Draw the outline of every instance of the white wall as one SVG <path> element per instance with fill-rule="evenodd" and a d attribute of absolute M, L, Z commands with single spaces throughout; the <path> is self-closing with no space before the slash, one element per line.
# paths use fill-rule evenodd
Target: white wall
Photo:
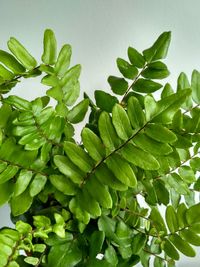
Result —
<path fill-rule="evenodd" d="M 24 43 L 27 47 L 39 60 L 42 50 L 42 36 L 45 28 L 52 28 L 55 32 L 58 40 L 58 44 L 69 43 L 73 46 L 73 63 L 81 63 L 83 67 L 81 79 L 82 85 L 82 92 L 85 91 L 92 97 L 95 89 L 101 89 L 110 90 L 106 81 L 109 74 L 117 74 L 115 60 L 118 56 L 122 57 L 126 57 L 126 50 L 129 45 L 133 46 L 141 50 L 148 47 L 162 31 L 172 30 L 172 42 L 168 58 L 166 61 L 172 74 L 168 80 L 174 85 L 178 75 L 182 70 L 189 74 L 195 68 L 200 69 L 200 15 L 199 17 L 200 3 L 198 0 L 127 0 L 122 1 L 118 0 L 60 0 L 56 1 L 50 0 L 0 0 L 0 48 L 6 49 L 6 42 L 10 36 L 14 36 Z M 31 99 L 44 92 L 44 87 L 37 82 L 27 81 L 19 85 L 13 92 L 23 97 Z M 185 267 L 189 262 L 191 267 L 198 267 L 200 260 L 200 251 L 198 251 L 198 257 L 194 259 L 184 258 L 184 256 L 178 266 Z M 4 225 L 9 222 L 7 208 L 0 208 L 0 225 Z"/>

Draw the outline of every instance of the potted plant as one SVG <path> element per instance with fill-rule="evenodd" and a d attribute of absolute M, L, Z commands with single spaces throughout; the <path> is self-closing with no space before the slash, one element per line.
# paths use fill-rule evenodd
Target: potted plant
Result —
<path fill-rule="evenodd" d="M 167 54 L 171 36 L 170 32 L 163 32 L 151 47 L 140 53 L 133 47 L 128 48 L 128 61 L 121 58 L 117 58 L 117 66 L 120 72 L 119 77 L 109 75 L 108 82 L 111 88 L 111 93 L 95 90 L 95 101 L 91 100 L 85 92 L 83 100 L 76 104 L 80 91 L 79 77 L 81 70 L 80 64 L 70 67 L 71 45 L 65 44 L 57 54 L 55 37 L 52 30 L 47 29 L 44 34 L 44 47 L 42 57 L 42 63 L 38 64 L 35 59 L 16 38 L 11 37 L 8 43 L 9 53 L 0 49 L 0 92 L 1 96 L 0 121 L 0 204 L 9 203 L 11 210 L 11 217 L 16 229 L 4 227 L 0 230 L 0 267 L 46 266 L 51 267 L 115 267 L 130 267 L 140 262 L 144 267 L 148 267 L 151 258 L 155 267 L 165 266 L 172 267 L 179 258 L 181 253 L 189 257 L 195 257 L 193 246 L 200 246 L 200 205 L 195 197 L 200 190 L 200 179 L 197 174 L 200 169 L 199 149 L 200 145 L 200 73 L 194 69 L 190 83 L 184 72 L 178 78 L 176 91 L 167 83 L 163 85 L 159 81 L 169 76 L 169 71 L 163 60 Z M 42 75 L 41 81 L 47 88 L 45 95 L 29 101 L 16 95 L 12 95 L 11 89 L 24 80 Z M 74 140 L 74 125 L 84 120 L 86 113 L 90 115 L 81 132 L 81 143 Z M 54 105 L 49 104 L 50 99 L 54 99 Z"/>

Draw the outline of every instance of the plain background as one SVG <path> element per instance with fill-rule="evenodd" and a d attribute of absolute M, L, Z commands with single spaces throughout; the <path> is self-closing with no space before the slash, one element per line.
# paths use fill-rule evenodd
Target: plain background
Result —
<path fill-rule="evenodd" d="M 40 58 L 42 51 L 42 42 L 44 29 L 51 28 L 55 31 L 58 42 L 58 47 L 65 43 L 71 44 L 73 48 L 72 64 L 81 63 L 83 68 L 81 78 L 81 92 L 86 91 L 92 98 L 95 89 L 100 89 L 109 90 L 107 79 L 108 75 L 118 74 L 115 61 L 117 57 L 126 57 L 127 46 L 133 46 L 141 51 L 150 46 L 161 32 L 171 30 L 172 32 L 172 41 L 168 57 L 166 62 L 172 74 L 167 80 L 175 87 L 178 75 L 181 71 L 185 71 L 189 76 L 194 68 L 200 69 L 200 2 L 197 0 L 126 0 L 122 1 L 118 0 L 59 0 L 55 1 L 51 0 L 0 0 L 0 49 L 6 49 L 6 41 L 13 35 L 22 42 L 27 48 L 40 62 Z M 36 97 L 45 93 L 45 87 L 40 85 L 39 79 L 34 81 L 30 80 L 24 81 L 13 90 L 12 93 L 30 99 Z M 198 267 L 200 260 L 200 251 L 197 250 L 197 257 L 193 259 L 182 256 L 178 266 L 186 267 L 189 263 L 191 267 Z M 0 226 L 9 225 L 9 209 L 5 206 L 0 208 Z"/>

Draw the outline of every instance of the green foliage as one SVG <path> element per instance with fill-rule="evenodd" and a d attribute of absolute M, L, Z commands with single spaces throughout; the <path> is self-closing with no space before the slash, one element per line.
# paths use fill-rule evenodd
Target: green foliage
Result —
<path fill-rule="evenodd" d="M 179 259 L 181 253 L 189 257 L 195 257 L 194 246 L 200 246 L 200 204 L 195 200 L 200 191 L 200 180 L 198 176 L 200 169 L 199 149 L 200 145 L 200 73 L 194 70 L 190 81 L 184 72 L 178 76 L 176 92 L 167 82 L 164 86 L 159 80 L 165 79 L 170 73 L 163 60 L 167 55 L 171 37 L 170 31 L 162 33 L 151 47 L 141 53 L 129 46 L 127 53 L 128 59 L 118 58 L 117 64 L 120 74 L 116 76 L 108 76 L 108 82 L 113 92 L 95 91 L 95 103 L 84 93 L 84 99 L 76 104 L 80 91 L 79 77 L 81 70 L 80 65 L 70 66 L 72 51 L 70 44 L 65 44 L 57 52 L 57 42 L 52 30 L 48 29 L 44 32 L 42 62 L 39 66 L 36 60 L 16 38 L 11 37 L 8 43 L 10 53 L 0 49 L 0 92 L 1 96 L 0 117 L 0 205 L 9 203 L 11 210 L 11 217 L 16 229 L 5 227 L 0 230 L 0 267 L 38 266 L 45 267 L 98 267 L 126 267 L 133 266 L 140 262 L 144 267 L 148 267 L 152 257 L 154 266 L 174 266 Z M 48 87 L 45 95 L 29 101 L 18 96 L 10 94 L 10 90 L 23 78 L 31 78 L 42 75 L 41 83 Z M 74 136 L 76 123 L 82 123 L 81 142 L 76 142 Z M 142 207 L 138 197 L 143 196 L 147 208 Z M 160 90 L 160 99 L 156 100 L 154 92 Z M 161 204 L 165 209 L 165 217 L 160 211 Z M 54 99 L 54 107 L 49 104 L 50 98 Z M 104 256 L 100 261 L 98 253 Z"/>

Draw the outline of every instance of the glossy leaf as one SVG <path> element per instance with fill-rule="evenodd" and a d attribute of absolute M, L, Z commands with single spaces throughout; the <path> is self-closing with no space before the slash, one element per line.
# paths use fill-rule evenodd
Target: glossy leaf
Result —
<path fill-rule="evenodd" d="M 116 97 L 109 94 L 100 90 L 96 90 L 95 92 L 95 96 L 96 104 L 100 109 L 108 112 L 112 112 L 112 109 L 115 104 L 118 103 L 118 99 Z"/>
<path fill-rule="evenodd" d="M 156 91 L 160 89 L 162 86 L 161 84 L 153 81 L 149 79 L 145 79 L 139 78 L 141 79 L 138 79 L 136 83 L 135 82 L 132 88 L 133 90 L 134 91 L 142 93 L 151 93 Z"/>
<path fill-rule="evenodd" d="M 43 46 L 43 51 L 42 60 L 45 64 L 49 65 L 53 65 L 55 63 L 56 57 L 56 41 L 55 36 L 52 30 L 48 29 L 46 29 L 44 33 Z"/>
<path fill-rule="evenodd" d="M 128 50 L 128 55 L 129 59 L 133 66 L 140 68 L 142 68 L 143 67 L 145 63 L 145 59 L 144 58 L 135 48 L 131 47 L 129 47 Z"/>
<path fill-rule="evenodd" d="M 67 115 L 67 119 L 72 123 L 77 123 L 81 122 L 84 118 L 88 109 L 89 105 L 89 100 L 87 99 L 85 99 L 80 102 L 80 103 L 73 107 L 74 108 L 70 110 Z"/>
<path fill-rule="evenodd" d="M 138 73 L 138 71 L 136 67 L 128 63 L 128 62 L 121 58 L 118 58 L 117 61 L 117 65 L 119 70 L 125 78 L 132 79 L 134 79 Z"/>
<path fill-rule="evenodd" d="M 176 234 L 174 234 L 170 236 L 170 240 L 174 245 L 177 249 L 185 255 L 189 257 L 195 257 L 196 254 L 192 247 L 184 240 L 178 235 Z"/>
<path fill-rule="evenodd" d="M 128 82 L 123 78 L 121 78 L 113 76 L 109 76 L 108 81 L 108 82 L 110 85 L 111 89 L 115 94 L 119 95 L 123 95 L 126 91 L 128 88 Z"/>
<path fill-rule="evenodd" d="M 55 66 L 55 71 L 57 74 L 57 75 L 62 77 L 65 74 L 68 69 L 70 62 L 72 51 L 71 46 L 69 44 L 65 44 L 61 49 L 58 56 Z"/>
<path fill-rule="evenodd" d="M 133 128 L 137 129 L 144 126 L 145 122 L 145 116 L 141 106 L 137 98 L 133 96 L 128 99 L 127 109 L 127 113 L 131 124 Z"/>

